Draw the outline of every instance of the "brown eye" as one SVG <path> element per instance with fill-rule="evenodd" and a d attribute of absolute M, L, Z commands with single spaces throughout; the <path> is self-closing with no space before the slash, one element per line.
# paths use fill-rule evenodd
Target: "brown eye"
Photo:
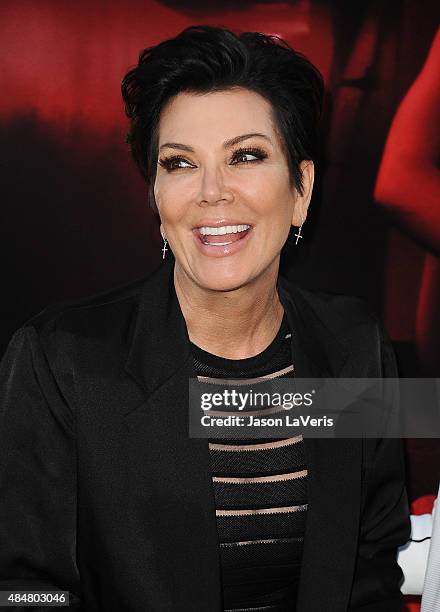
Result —
<path fill-rule="evenodd" d="M 261 161 L 267 157 L 267 154 L 263 150 L 256 148 L 245 148 L 247 149 L 242 148 L 235 151 L 233 158 L 235 160 L 239 163 L 245 163 L 245 164 L 258 162 Z M 250 156 L 255 159 L 245 159 Z"/>
<path fill-rule="evenodd" d="M 173 156 L 166 158 L 161 158 L 159 161 L 159 165 L 166 169 L 168 172 L 172 172 L 172 171 L 180 168 L 189 167 L 193 167 L 190 165 L 186 166 L 178 165 L 182 162 L 186 164 L 190 163 L 184 158 L 180 156 Z"/>

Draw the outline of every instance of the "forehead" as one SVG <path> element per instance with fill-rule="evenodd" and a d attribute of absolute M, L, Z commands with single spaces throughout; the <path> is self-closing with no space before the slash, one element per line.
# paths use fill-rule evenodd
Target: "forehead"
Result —
<path fill-rule="evenodd" d="M 162 110 L 159 122 L 159 145 L 163 142 L 170 140 L 190 144 L 196 140 L 205 141 L 211 144 L 243 133 L 262 132 L 276 140 L 276 136 L 272 116 L 270 103 L 257 93 L 243 88 L 237 88 L 232 90 L 199 94 L 184 92 L 179 93 L 168 102 Z"/>

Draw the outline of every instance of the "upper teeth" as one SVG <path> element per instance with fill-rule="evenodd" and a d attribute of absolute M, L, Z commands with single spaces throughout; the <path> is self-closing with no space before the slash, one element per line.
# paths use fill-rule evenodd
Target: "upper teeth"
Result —
<path fill-rule="evenodd" d="M 200 227 L 199 230 L 200 234 L 205 235 L 222 235 L 231 233 L 235 233 L 239 232 L 244 231 L 250 228 L 250 225 L 244 224 L 239 225 L 235 225 L 218 227 L 207 227 L 209 226 Z"/>

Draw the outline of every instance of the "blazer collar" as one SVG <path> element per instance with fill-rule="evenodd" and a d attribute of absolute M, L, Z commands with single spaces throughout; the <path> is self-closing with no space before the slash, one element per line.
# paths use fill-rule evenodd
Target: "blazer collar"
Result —
<path fill-rule="evenodd" d="M 171 253 L 158 269 L 146 279 L 140 294 L 137 313 L 125 368 L 147 392 L 151 393 L 175 374 L 186 362 L 191 357 L 189 338 L 186 325 L 174 287 L 174 258 Z"/>
<path fill-rule="evenodd" d="M 190 343 L 185 320 L 178 301 L 174 285 L 174 258 L 171 253 L 158 269 L 146 279 L 142 287 L 132 336 L 125 367 L 141 386 L 151 393 L 179 371 L 191 357 Z M 328 328 L 314 312 L 307 300 L 307 293 L 280 275 L 277 283 L 278 293 L 286 314 L 292 335 L 292 355 L 297 378 L 328 376 L 337 376 L 348 357 L 349 351 Z"/>

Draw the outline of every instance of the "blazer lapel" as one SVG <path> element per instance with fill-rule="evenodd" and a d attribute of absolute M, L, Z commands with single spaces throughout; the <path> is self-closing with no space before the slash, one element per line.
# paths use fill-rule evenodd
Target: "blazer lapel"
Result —
<path fill-rule="evenodd" d="M 129 433 L 130 454 L 140 474 L 138 494 L 147 508 L 153 504 L 154 515 L 161 517 L 152 528 L 158 556 L 163 559 L 179 597 L 179 603 L 173 602 L 176 610 L 201 609 L 216 612 L 222 609 L 219 552 L 211 474 L 208 441 L 188 437 L 188 379 L 195 376 L 186 325 L 174 288 L 174 258 L 170 255 L 165 262 L 144 284 L 125 368 L 146 392 L 146 402 L 126 415 Z M 324 606 L 334 612 L 347 610 L 356 555 L 359 511 L 361 462 L 361 445 L 359 440 L 338 440 L 305 438 L 305 446 L 309 475 L 309 503 L 298 602 L 299 612 L 321 611 Z M 296 378 L 316 378 L 322 376 L 337 376 L 348 359 L 349 352 L 317 317 L 300 290 L 280 276 L 278 283 L 279 296 L 286 312 L 292 334 L 292 356 Z M 155 494 L 156 506 L 151 502 L 151 490 Z"/>
<path fill-rule="evenodd" d="M 127 445 L 137 484 L 136 491 L 139 506 L 145 509 L 145 519 L 154 518 L 143 543 L 140 537 L 139 547 L 154 548 L 154 574 L 143 588 L 153 593 L 149 601 L 150 609 L 167 609 L 185 612 L 189 610 L 205 610 L 220 612 L 222 608 L 219 547 L 211 473 L 208 440 L 189 438 L 188 397 L 188 379 L 195 376 L 186 325 L 175 293 L 173 280 L 174 258 L 170 257 L 145 284 L 141 298 L 130 349 L 126 363 L 126 369 L 146 391 L 147 401 L 124 416 L 128 427 Z M 140 557 L 136 566 L 143 567 Z"/>
<path fill-rule="evenodd" d="M 308 473 L 308 492 L 309 500 L 297 608 L 298 612 L 321 612 L 323 608 L 337 612 L 347 611 L 356 557 L 359 521 L 362 448 L 360 439 L 324 439 L 306 437 L 304 441 Z M 279 295 L 287 315 L 292 336 L 292 356 L 296 378 L 313 378 L 337 376 L 347 361 L 350 353 L 326 327 L 316 315 L 299 290 L 280 276 L 278 284 Z"/>

